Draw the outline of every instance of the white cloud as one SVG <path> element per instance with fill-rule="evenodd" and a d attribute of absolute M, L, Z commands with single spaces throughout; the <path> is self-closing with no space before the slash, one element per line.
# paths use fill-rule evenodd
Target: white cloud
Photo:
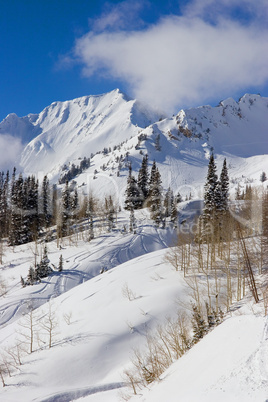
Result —
<path fill-rule="evenodd" d="M 204 17 L 204 13 L 207 8 L 216 9 L 218 3 L 213 0 L 194 0 L 182 16 L 169 16 L 143 30 L 130 31 L 122 30 L 97 32 L 93 31 L 77 40 L 74 52 L 76 57 L 84 66 L 83 71 L 85 75 L 90 76 L 97 72 L 102 72 L 113 78 L 122 80 L 128 85 L 130 93 L 134 96 L 162 108 L 175 111 L 181 105 L 188 105 L 202 103 L 207 99 L 229 96 L 231 92 L 242 90 L 246 87 L 261 85 L 268 81 L 268 29 L 260 28 L 255 17 L 262 9 L 265 16 L 265 2 L 255 3 L 256 12 L 250 21 L 241 23 L 237 20 L 231 18 L 230 0 L 223 0 L 222 5 L 225 5 L 226 15 L 219 9 L 219 14 L 215 13 L 215 20 L 213 24 Z M 250 0 L 241 0 L 239 4 L 250 6 L 254 3 Z M 233 0 L 234 6 L 238 4 L 237 0 Z"/>
<path fill-rule="evenodd" d="M 1 134 L 0 137 L 0 171 L 4 171 L 8 169 L 12 170 L 14 166 L 18 167 L 18 162 L 20 158 L 21 153 L 23 149 L 23 145 L 22 144 L 21 139 L 12 136 L 8 134 Z"/>
<path fill-rule="evenodd" d="M 123 1 L 117 4 L 106 3 L 103 12 L 100 17 L 94 20 L 90 19 L 89 22 L 92 27 L 92 31 L 103 31 L 108 29 L 112 29 L 116 30 L 123 29 L 137 26 L 144 25 L 143 21 L 139 17 L 139 12 L 143 9 L 148 6 L 148 0 L 135 0 L 135 2 L 131 1 Z"/>

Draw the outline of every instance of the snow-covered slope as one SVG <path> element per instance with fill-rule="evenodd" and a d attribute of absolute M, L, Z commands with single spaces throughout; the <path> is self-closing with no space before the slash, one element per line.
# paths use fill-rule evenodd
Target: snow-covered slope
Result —
<path fill-rule="evenodd" d="M 64 259 L 64 268 L 61 274 L 56 271 L 39 284 L 20 288 L 19 275 L 25 276 L 37 250 L 34 244 L 29 244 L 6 250 L 1 275 L 7 285 L 7 294 L 0 298 L 0 346 L 1 350 L 0 367 L 4 372 L 5 387 L 0 386 L 0 400 L 6 402 L 42 402 L 80 401 L 85 402 L 121 402 L 120 392 L 133 395 L 130 389 L 126 389 L 124 369 L 129 368 L 134 347 L 143 350 L 146 344 L 146 335 L 166 321 L 166 317 L 176 316 L 177 309 L 188 307 L 192 291 L 180 270 L 176 271 L 166 260 L 166 246 L 172 239 L 170 230 L 146 226 L 137 235 L 116 233 L 100 236 L 89 243 L 82 240 L 65 241 L 61 249 L 57 248 L 56 241 L 47 244 L 49 256 L 52 263 L 57 265 L 61 253 Z M 267 319 L 263 313 L 263 304 L 255 305 L 249 296 L 237 304 L 223 322 L 165 371 L 160 382 L 138 390 L 138 395 L 133 397 L 133 402 L 176 402 L 180 400 L 187 402 L 210 402 L 214 401 L 247 402 L 264 401 L 267 396 L 268 376 L 267 345 L 268 330 Z M 29 304 L 36 308 L 33 313 L 34 330 L 33 353 L 29 354 L 22 350 L 29 349 L 29 324 L 23 314 L 29 311 Z M 12 362 L 12 353 L 16 357 L 16 347 L 20 348 L 21 365 L 16 363 L 9 376 L 3 365 L 3 355 Z M 42 325 L 44 317 L 51 310 L 53 314 L 52 346 L 48 348 L 48 333 Z M 99 269 L 107 267 L 107 271 L 99 275 Z"/>
<path fill-rule="evenodd" d="M 267 400 L 268 374 L 268 320 L 255 310 L 255 315 L 244 309 L 244 315 L 235 315 L 227 320 L 204 338 L 200 343 L 196 345 L 186 354 L 169 368 L 162 377 L 162 381 L 154 385 L 150 391 L 144 391 L 144 396 L 132 397 L 133 402 L 161 402 L 165 400 L 172 402 L 182 401 L 187 402 L 227 402 L 251 402 Z"/>
<path fill-rule="evenodd" d="M 180 111 L 176 116 L 164 119 L 160 113 L 151 110 L 136 100 L 132 100 L 118 90 L 98 96 L 87 96 L 70 101 L 53 103 L 37 115 L 29 115 L 23 118 L 10 114 L 0 125 L 0 132 L 14 136 L 19 135 L 27 140 L 32 139 L 23 150 L 20 163 L 26 173 L 40 173 L 49 174 L 50 180 L 56 182 L 61 174 L 64 164 L 79 164 L 79 158 L 91 157 L 91 167 L 76 179 L 79 185 L 85 183 L 102 193 L 111 191 L 107 182 L 112 180 L 111 186 L 123 189 L 126 183 L 128 161 L 132 162 L 133 173 L 137 172 L 144 154 L 148 154 L 150 163 L 156 159 L 163 181 L 164 188 L 170 186 L 175 190 L 179 188 L 184 195 L 190 192 L 197 197 L 203 185 L 206 173 L 209 154 L 214 151 L 219 169 L 225 156 L 227 158 L 230 175 L 234 182 L 243 181 L 243 177 L 259 183 L 260 173 L 268 170 L 268 141 L 267 137 L 268 117 L 268 99 L 260 96 L 246 94 L 237 102 L 230 98 L 221 102 L 217 107 L 205 106 Z M 160 150 L 156 150 L 155 144 L 159 135 Z M 92 180 L 99 171 L 98 180 Z M 120 164 L 121 174 L 117 174 Z M 102 153 L 105 147 L 108 152 Z"/>
<path fill-rule="evenodd" d="M 29 115 L 23 118 L 19 118 L 15 115 L 9 115 L 0 125 L 0 133 L 23 136 L 25 140 L 31 140 L 22 153 L 21 164 L 25 171 L 34 173 L 42 171 L 46 173 L 53 167 L 67 163 L 75 158 L 86 156 L 90 157 L 91 153 L 101 150 L 105 147 L 111 147 L 137 134 L 140 129 L 159 119 L 160 114 L 149 109 L 138 102 L 130 99 L 117 89 L 107 94 L 95 96 L 88 96 L 65 102 L 54 102 L 37 115 Z"/>

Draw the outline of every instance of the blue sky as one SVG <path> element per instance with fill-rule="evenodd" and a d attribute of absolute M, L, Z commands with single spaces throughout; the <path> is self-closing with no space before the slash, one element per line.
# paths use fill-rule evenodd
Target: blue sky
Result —
<path fill-rule="evenodd" d="M 172 112 L 182 108 L 206 103 L 215 104 L 225 97 L 232 96 L 236 99 L 246 92 L 260 93 L 268 97 L 268 13 L 266 0 L 184 0 L 124 1 L 64 0 L 0 0 L 0 89 L 1 93 L 0 110 L 0 119 L 13 112 L 21 116 L 31 113 L 37 113 L 54 101 L 72 99 L 80 96 L 107 92 L 117 87 L 131 96 Z"/>

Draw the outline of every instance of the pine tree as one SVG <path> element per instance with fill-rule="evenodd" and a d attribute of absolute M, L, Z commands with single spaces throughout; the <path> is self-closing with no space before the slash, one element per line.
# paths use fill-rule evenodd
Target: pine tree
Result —
<path fill-rule="evenodd" d="M 108 224 L 108 231 L 110 231 L 114 228 L 115 224 L 115 209 L 112 198 L 110 195 L 108 199 L 106 197 L 105 202 L 105 207 L 107 216 Z"/>
<path fill-rule="evenodd" d="M 73 196 L 71 199 L 71 205 L 72 215 L 75 219 L 77 208 L 78 210 L 78 193 L 76 188 L 75 188 Z"/>
<path fill-rule="evenodd" d="M 61 233 L 63 237 L 69 234 L 69 226 L 70 222 L 69 221 L 70 217 L 71 205 L 71 199 L 69 185 L 68 181 L 66 181 L 64 191 L 63 189 L 62 196 L 62 208 L 61 227 Z"/>
<path fill-rule="evenodd" d="M 220 203 L 216 203 L 216 208 L 218 211 L 222 211 L 226 212 L 228 209 L 229 188 L 229 179 L 226 158 L 224 160 L 222 169 L 219 181 L 220 193 L 221 196 L 219 202 Z"/>
<path fill-rule="evenodd" d="M 37 264 L 37 266 L 35 270 L 36 276 L 37 279 L 39 280 L 43 278 L 48 276 L 52 271 L 51 267 L 49 265 L 50 260 L 49 260 L 47 252 L 47 248 L 45 245 L 44 252 L 44 253 L 39 264 Z"/>
<path fill-rule="evenodd" d="M 216 203 L 221 196 L 221 191 L 218 185 L 218 178 L 216 172 L 216 167 L 214 158 L 213 154 L 211 154 L 208 166 L 208 170 L 207 177 L 204 189 L 204 203 L 203 212 L 201 217 L 202 223 L 202 237 L 206 240 L 208 235 L 212 235 L 211 231 L 214 229 L 216 213 Z"/>
<path fill-rule="evenodd" d="M 129 169 L 129 173 L 127 181 L 127 187 L 125 193 L 125 209 L 127 210 L 131 210 L 131 208 L 137 209 L 141 207 L 143 202 L 143 196 L 141 193 L 141 191 L 138 186 L 136 180 L 132 174 L 132 168 L 130 164 Z"/>
<path fill-rule="evenodd" d="M 49 210 L 50 202 L 50 194 L 49 181 L 47 177 L 48 176 L 44 176 L 42 185 L 41 200 L 41 207 L 42 225 L 47 228 L 50 225 L 51 221 L 51 214 Z"/>
<path fill-rule="evenodd" d="M 169 217 L 171 216 L 172 206 L 174 203 L 174 197 L 173 192 L 170 187 L 169 187 L 165 195 L 164 202 L 165 213 L 165 217 Z"/>
<path fill-rule="evenodd" d="M 171 208 L 171 212 L 170 219 L 173 224 L 176 224 L 177 222 L 178 217 L 178 213 L 176 203 L 174 198 L 172 201 Z"/>
<path fill-rule="evenodd" d="M 182 198 L 181 194 L 178 192 L 176 196 L 176 202 L 177 204 L 183 201 Z"/>
<path fill-rule="evenodd" d="M 148 182 L 149 178 L 148 169 L 148 155 L 145 155 L 143 158 L 140 170 L 139 170 L 137 183 L 140 190 L 143 196 L 144 200 L 147 198 L 148 194 Z"/>
<path fill-rule="evenodd" d="M 262 183 L 266 181 L 267 180 L 267 176 L 265 172 L 264 171 L 261 173 L 260 180 Z"/>
<path fill-rule="evenodd" d="M 58 271 L 61 272 L 62 272 L 63 268 L 63 257 L 61 253 L 59 260 L 59 262 Z"/>
<path fill-rule="evenodd" d="M 159 171 L 157 167 L 152 180 L 152 182 L 150 179 L 149 198 L 149 204 L 151 215 L 151 219 L 153 219 L 157 225 L 159 225 L 162 219 L 162 195 L 161 176 Z"/>
<path fill-rule="evenodd" d="M 203 338 L 207 331 L 207 327 L 202 315 L 199 309 L 196 305 L 192 305 L 193 314 L 192 317 L 193 331 L 194 335 L 193 338 L 193 342 L 196 343 L 201 339 Z"/>
<path fill-rule="evenodd" d="M 159 132 L 156 136 L 155 141 L 155 148 L 157 151 L 161 151 L 160 140 L 160 136 Z"/>

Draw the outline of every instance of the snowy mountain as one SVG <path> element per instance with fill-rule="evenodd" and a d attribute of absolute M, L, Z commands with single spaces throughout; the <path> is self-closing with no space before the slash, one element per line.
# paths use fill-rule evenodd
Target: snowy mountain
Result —
<path fill-rule="evenodd" d="M 136 402 L 218 401 L 249 402 L 267 399 L 268 377 L 267 344 L 268 336 L 267 313 L 268 308 L 267 271 L 259 236 L 248 235 L 243 244 L 250 252 L 260 300 L 258 304 L 254 303 L 243 266 L 243 253 L 237 237 L 213 251 L 209 244 L 193 244 L 185 239 L 174 249 L 178 231 L 168 219 L 164 228 L 156 226 L 146 208 L 135 211 L 135 231 L 130 230 L 130 212 L 118 207 L 124 203 L 126 181 L 130 162 L 136 176 L 144 155 L 148 154 L 150 166 L 155 159 L 161 175 L 164 189 L 170 187 L 184 196 L 190 193 L 195 200 L 179 203 L 179 229 L 188 229 L 185 224 L 200 212 L 202 193 L 210 152 L 214 152 L 219 171 L 226 156 L 232 191 L 237 184 L 260 184 L 261 171 L 268 171 L 268 99 L 255 95 L 245 95 L 237 102 L 230 99 L 221 102 L 218 107 L 205 106 L 181 111 L 173 117 L 166 117 L 116 90 L 107 94 L 54 103 L 38 114 L 21 118 L 11 113 L 0 125 L 0 138 L 11 139 L 25 145 L 20 157 L 20 166 L 25 173 L 48 174 L 50 181 L 54 183 L 84 158 L 90 158 L 90 165 L 73 177 L 80 191 L 86 194 L 91 191 L 103 201 L 102 195 L 113 194 L 116 213 L 113 226 L 108 228 L 104 204 L 100 204 L 94 216 L 94 238 L 90 238 L 90 223 L 88 218 L 77 219 L 69 236 L 60 238 L 55 225 L 35 242 L 9 247 L 5 238 L 0 243 L 0 400 L 6 402 L 54 401 L 119 402 L 128 398 Z M 150 360 L 138 367 L 145 377 L 136 378 L 134 349 L 142 362 L 149 345 L 155 357 L 164 363 L 159 378 L 151 383 Z M 199 300 L 207 325 L 207 333 L 198 343 L 194 343 L 192 307 Z M 51 270 L 49 275 L 27 284 L 30 270 L 42 259 L 45 247 Z M 214 324 L 205 305 L 210 301 L 211 309 L 218 305 L 225 313 L 221 317 L 217 311 Z M 163 342 L 157 350 L 151 342 L 156 333 Z M 134 382 L 129 381 L 134 371 Z M 59 260 L 64 266 L 59 270 Z"/>
<path fill-rule="evenodd" d="M 24 141 L 31 139 L 23 151 L 20 163 L 26 172 L 37 172 L 42 170 L 46 173 L 53 167 L 67 163 L 78 157 L 88 156 L 102 149 L 101 147 L 113 146 L 137 134 L 140 127 L 144 128 L 159 118 L 159 114 L 150 110 L 135 100 L 130 100 L 117 89 L 107 94 L 96 96 L 87 96 L 70 101 L 53 103 L 37 115 L 29 115 L 21 119 L 14 115 L 10 115 L 0 124 L 0 133 L 23 137 Z"/>
<path fill-rule="evenodd" d="M 9 115 L 0 125 L 0 133 L 14 137 L 21 137 L 27 144 L 22 151 L 19 164 L 25 173 L 48 174 L 51 181 L 56 182 L 62 174 L 64 166 L 77 165 L 82 157 L 91 158 L 91 167 L 83 174 L 75 178 L 79 185 L 86 184 L 103 192 L 111 192 L 111 186 L 107 188 L 107 181 L 113 180 L 112 187 L 117 187 L 121 189 L 125 186 L 128 164 L 131 160 L 133 171 L 137 172 L 144 154 L 148 154 L 150 163 L 156 159 L 162 178 L 164 187 L 172 186 L 174 190 L 180 188 L 183 194 L 193 193 L 197 197 L 204 182 L 209 153 L 214 152 L 220 168 L 223 158 L 227 157 L 230 175 L 235 181 L 243 183 L 245 177 L 254 182 L 258 182 L 262 171 L 268 170 L 268 142 L 267 138 L 268 116 L 268 99 L 257 95 L 246 94 L 237 102 L 230 98 L 221 102 L 217 107 L 205 106 L 180 111 L 177 115 L 170 118 L 164 118 L 160 112 L 154 111 L 137 101 L 130 99 L 117 89 L 107 94 L 96 96 L 88 96 L 65 102 L 54 102 L 39 114 L 20 118 L 15 115 Z M 95 172 L 99 172 L 98 180 L 94 181 Z M 161 146 L 156 150 L 156 140 Z M 121 174 L 116 173 L 121 169 Z"/>

